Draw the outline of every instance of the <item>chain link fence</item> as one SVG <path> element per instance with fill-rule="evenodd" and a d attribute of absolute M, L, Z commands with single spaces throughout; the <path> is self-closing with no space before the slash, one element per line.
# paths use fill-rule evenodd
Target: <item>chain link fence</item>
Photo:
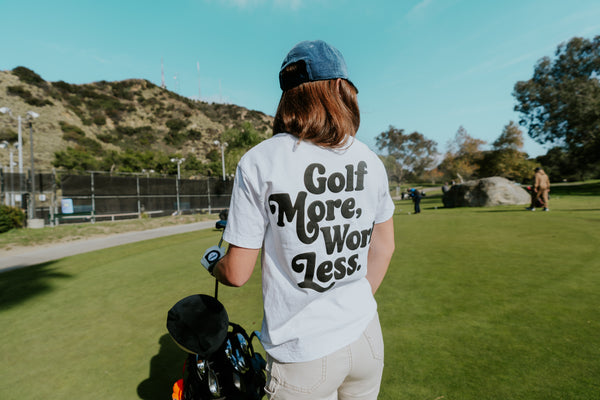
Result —
<path fill-rule="evenodd" d="M 233 180 L 229 178 L 225 181 L 217 178 L 193 179 L 178 179 L 172 176 L 154 177 L 139 174 L 119 175 L 101 172 L 91 172 L 83 174 L 55 171 L 51 173 L 37 173 L 35 177 L 35 191 L 31 186 L 30 174 L 6 173 L 0 169 L 0 187 L 4 204 L 22 208 L 31 219 L 43 219 L 45 224 L 52 225 L 79 222 L 95 222 L 99 220 L 116 220 L 120 219 L 150 217 L 189 213 L 210 213 L 227 208 L 230 202 Z M 29 209 L 31 196 L 35 196 L 35 210 Z"/>

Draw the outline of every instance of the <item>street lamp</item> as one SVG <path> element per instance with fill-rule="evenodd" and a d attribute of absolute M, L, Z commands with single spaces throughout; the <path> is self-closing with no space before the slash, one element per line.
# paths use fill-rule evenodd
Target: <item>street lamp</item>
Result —
<path fill-rule="evenodd" d="M 177 163 L 177 178 L 179 181 L 180 177 L 180 166 L 185 160 L 185 158 L 181 158 L 175 157 L 170 159 L 170 161 L 174 163 Z"/>
<path fill-rule="evenodd" d="M 179 215 L 181 211 L 180 208 L 180 195 L 179 191 L 180 171 L 180 166 L 185 160 L 185 158 L 181 158 L 175 157 L 170 159 L 171 162 L 177 163 L 177 173 L 176 188 L 177 208 L 177 214 Z"/>
<path fill-rule="evenodd" d="M 21 121 L 21 117 L 20 115 L 17 117 L 18 121 L 18 140 L 17 144 L 18 148 L 18 158 L 19 174 L 23 174 L 23 165 L 22 142 L 22 136 Z M 12 112 L 10 108 L 6 107 L 0 107 L 0 113 L 6 114 L 8 113 L 12 118 Z"/>
<path fill-rule="evenodd" d="M 14 207 L 14 200 L 13 185 L 14 177 L 13 172 L 14 174 L 14 168 L 13 168 L 15 164 L 13 160 L 13 151 L 8 141 L 4 140 L 5 141 L 0 142 L 0 148 L 9 150 L 9 171 L 11 175 L 10 183 L 11 181 L 10 196 L 8 192 L 6 194 L 6 204 L 10 205 L 10 206 Z"/>
<path fill-rule="evenodd" d="M 30 213 L 30 219 L 35 219 L 36 215 L 35 208 L 35 195 L 36 191 L 35 186 L 35 180 L 34 157 L 34 146 L 33 137 L 32 120 L 39 117 L 38 113 L 31 111 L 27 111 L 27 119 L 29 123 L 30 133 L 30 151 L 31 173 L 31 198 L 30 196 L 31 205 L 29 215 Z"/>
<path fill-rule="evenodd" d="M 18 149 L 18 164 L 20 185 L 19 191 L 22 196 L 23 190 L 22 180 L 23 172 L 23 155 L 22 151 L 23 147 L 22 136 L 22 118 L 19 114 L 17 117 L 18 123 L 18 140 L 16 145 Z M 32 182 L 33 192 L 36 190 L 34 186 L 35 182 L 34 180 L 33 151 L 32 124 L 30 120 L 39 117 L 39 114 L 29 110 L 26 114 L 30 124 L 31 153 Z M 11 109 L 7 107 L 0 107 L 0 113 L 7 114 L 14 118 Z M 34 208 L 35 206 L 35 199 L 32 199 L 31 207 L 29 207 L 29 217 L 35 216 Z M 22 202 L 21 205 L 22 208 Z"/>
<path fill-rule="evenodd" d="M 224 148 L 228 146 L 227 142 L 225 142 L 221 143 L 219 140 L 215 140 L 214 143 L 215 145 L 220 146 L 221 151 L 222 171 L 222 180 L 225 181 L 225 169 L 224 152 Z"/>

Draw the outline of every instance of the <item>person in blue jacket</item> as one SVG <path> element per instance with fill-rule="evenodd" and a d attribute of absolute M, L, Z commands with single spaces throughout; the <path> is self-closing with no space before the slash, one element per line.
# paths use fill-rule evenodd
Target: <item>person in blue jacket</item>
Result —
<path fill-rule="evenodd" d="M 411 195 L 414 205 L 414 213 L 417 214 L 421 212 L 420 205 L 420 203 L 422 196 L 420 191 L 412 187 L 410 196 Z"/>

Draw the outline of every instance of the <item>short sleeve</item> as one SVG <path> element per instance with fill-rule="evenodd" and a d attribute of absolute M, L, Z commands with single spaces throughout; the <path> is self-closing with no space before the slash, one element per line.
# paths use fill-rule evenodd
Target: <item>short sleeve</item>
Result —
<path fill-rule="evenodd" d="M 378 174 L 381 178 L 379 181 L 378 206 L 376 211 L 375 222 L 376 224 L 385 222 L 393 216 L 395 209 L 395 205 L 391 197 L 388 184 L 388 178 L 387 173 L 383 165 L 379 160 L 380 164 L 380 173 Z"/>
<path fill-rule="evenodd" d="M 258 189 L 258 183 L 254 181 L 244 174 L 242 168 L 238 165 L 235 176 L 227 223 L 223 238 L 226 242 L 240 247 L 256 249 L 262 247 L 267 221 L 266 214 L 264 208 L 264 203 Z"/>

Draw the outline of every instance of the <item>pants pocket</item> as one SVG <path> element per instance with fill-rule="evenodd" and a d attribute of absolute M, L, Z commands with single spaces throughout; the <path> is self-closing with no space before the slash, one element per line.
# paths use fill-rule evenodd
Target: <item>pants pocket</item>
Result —
<path fill-rule="evenodd" d="M 384 356 L 384 345 L 381 328 L 379 320 L 378 315 L 376 315 L 367 328 L 364 333 L 365 338 L 369 344 L 373 358 L 379 360 L 383 360 Z"/>
<path fill-rule="evenodd" d="M 326 375 L 327 359 L 323 358 L 309 362 L 289 363 L 281 363 L 268 356 L 267 363 L 267 382 L 266 389 L 267 393 L 274 395 L 280 391 L 308 394 L 315 392 L 326 380 Z"/>

